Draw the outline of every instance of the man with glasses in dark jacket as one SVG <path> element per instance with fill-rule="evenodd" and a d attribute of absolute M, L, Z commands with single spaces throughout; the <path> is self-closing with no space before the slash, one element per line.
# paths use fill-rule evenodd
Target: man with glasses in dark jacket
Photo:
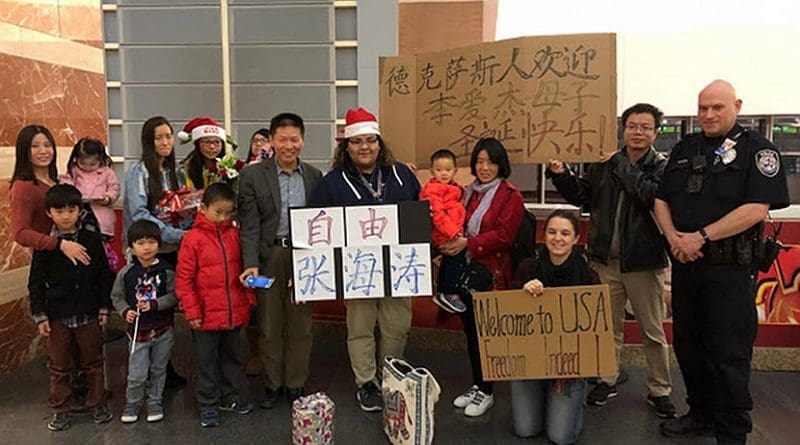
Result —
<path fill-rule="evenodd" d="M 547 173 L 562 196 L 570 203 L 577 206 L 589 205 L 591 210 L 588 240 L 588 252 L 601 281 L 610 287 L 617 362 L 624 342 L 623 333 L 626 304 L 629 300 L 639 324 L 648 367 L 648 402 L 660 418 L 674 418 L 676 410 L 670 399 L 671 385 L 668 356 L 669 349 L 663 329 L 665 310 L 663 299 L 665 268 L 668 264 L 662 237 L 651 212 L 661 177 L 667 160 L 653 148 L 663 114 L 656 106 L 640 103 L 625 110 L 622 116 L 624 146 L 614 153 L 603 155 L 600 163 L 591 165 L 583 176 L 578 177 L 561 161 L 549 160 Z M 601 406 L 606 404 L 608 399 L 617 395 L 618 372 L 613 376 L 604 377 L 588 394 L 587 403 Z"/>

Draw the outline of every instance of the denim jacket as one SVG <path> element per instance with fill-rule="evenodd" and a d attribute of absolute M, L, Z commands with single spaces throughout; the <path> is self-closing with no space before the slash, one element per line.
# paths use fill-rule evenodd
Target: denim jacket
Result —
<path fill-rule="evenodd" d="M 127 171 L 125 179 L 125 189 L 123 203 L 123 239 L 127 241 L 127 230 L 135 220 L 143 219 L 154 222 L 160 229 L 163 243 L 178 245 L 182 239 L 184 231 L 159 220 L 147 206 L 147 191 L 149 174 L 143 162 L 139 161 Z M 162 177 L 162 183 L 165 189 L 169 188 L 167 177 L 165 172 Z M 183 187 L 185 181 L 179 173 L 178 178 L 179 187 Z"/>

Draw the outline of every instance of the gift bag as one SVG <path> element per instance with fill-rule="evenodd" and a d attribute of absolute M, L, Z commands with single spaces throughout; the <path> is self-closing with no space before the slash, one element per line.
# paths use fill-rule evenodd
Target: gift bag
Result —
<path fill-rule="evenodd" d="M 204 190 L 183 188 L 178 190 L 166 190 L 163 196 L 158 202 L 155 213 L 157 218 L 176 227 L 186 230 L 190 228 L 197 210 L 201 205 Z"/>
<path fill-rule="evenodd" d="M 384 431 L 392 444 L 397 445 L 428 445 L 432 443 L 434 435 L 434 408 L 440 394 L 440 386 L 432 374 L 426 368 L 414 368 L 403 360 L 390 357 L 386 357 L 383 366 L 382 394 L 383 400 L 383 421 Z"/>
<path fill-rule="evenodd" d="M 291 411 L 292 415 L 292 445 L 334 445 L 333 424 L 333 418 L 335 411 L 335 406 L 332 400 L 323 392 L 318 392 L 310 395 L 301 397 L 293 402 Z"/>

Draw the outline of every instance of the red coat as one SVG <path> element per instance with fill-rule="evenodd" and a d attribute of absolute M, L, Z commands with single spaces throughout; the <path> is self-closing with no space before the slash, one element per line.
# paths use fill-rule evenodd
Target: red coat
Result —
<path fill-rule="evenodd" d="M 430 204 L 433 229 L 432 234 L 432 240 L 435 245 L 440 245 L 452 239 L 458 234 L 463 232 L 466 211 L 463 202 L 464 188 L 456 182 L 442 183 L 432 178 L 425 185 L 420 194 L 420 200 L 428 200 Z"/>
<path fill-rule="evenodd" d="M 509 289 L 513 276 L 511 250 L 515 239 L 525 210 L 523 197 L 517 188 L 506 180 L 502 180 L 489 208 L 483 217 L 478 235 L 468 237 L 468 252 L 471 259 L 480 262 L 492 271 L 494 280 L 494 289 L 501 290 Z M 477 208 L 480 198 L 474 193 L 466 207 L 466 223 Z"/>
<path fill-rule="evenodd" d="M 176 293 L 183 306 L 187 320 L 202 319 L 200 331 L 225 330 L 245 325 L 249 322 L 251 308 L 256 304 L 254 291 L 241 285 L 238 277 L 243 272 L 243 267 L 238 228 L 229 220 L 216 224 L 209 221 L 202 212 L 198 212 L 193 227 L 184 234 L 178 255 L 178 264 L 176 274 Z"/>

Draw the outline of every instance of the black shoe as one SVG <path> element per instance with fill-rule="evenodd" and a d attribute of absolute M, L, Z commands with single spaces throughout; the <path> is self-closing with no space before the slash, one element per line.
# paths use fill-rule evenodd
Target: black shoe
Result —
<path fill-rule="evenodd" d="M 61 412 L 53 414 L 52 418 L 46 427 L 51 431 L 62 431 L 70 428 L 71 424 L 68 413 L 64 412 Z"/>
<path fill-rule="evenodd" d="M 265 387 L 265 396 L 260 406 L 264 409 L 270 409 L 274 408 L 282 392 L 282 388 L 278 388 L 276 391 L 268 387 Z"/>
<path fill-rule="evenodd" d="M 113 416 L 111 412 L 106 405 L 101 405 L 101 406 L 93 410 L 92 416 L 92 420 L 95 424 L 99 424 L 106 423 L 112 420 Z"/>
<path fill-rule="evenodd" d="M 304 395 L 304 390 L 301 386 L 300 388 L 287 388 L 286 393 L 287 400 L 290 406 L 294 403 L 293 402 Z"/>
<path fill-rule="evenodd" d="M 166 373 L 165 388 L 172 389 L 177 389 L 186 386 L 187 382 L 186 378 L 177 373 L 172 364 L 172 361 L 170 360 L 167 365 Z"/>
<path fill-rule="evenodd" d="M 381 391 L 374 382 L 367 382 L 358 389 L 356 397 L 362 410 L 368 412 L 382 411 L 382 398 Z"/>
<path fill-rule="evenodd" d="M 587 403 L 592 405 L 601 406 L 606 405 L 608 399 L 618 395 L 617 386 L 615 385 L 611 386 L 603 382 L 601 382 L 590 391 L 587 397 Z"/>
<path fill-rule="evenodd" d="M 660 423 L 660 432 L 667 437 L 680 437 L 688 435 L 713 436 L 713 428 L 711 423 L 704 421 L 690 413 L 674 419 L 664 421 Z"/>
<path fill-rule="evenodd" d="M 676 409 L 670 400 L 669 396 L 659 396 L 659 397 L 648 395 L 647 400 L 648 404 L 653 407 L 654 411 L 657 416 L 662 418 L 669 419 L 675 418 L 676 414 Z"/>

